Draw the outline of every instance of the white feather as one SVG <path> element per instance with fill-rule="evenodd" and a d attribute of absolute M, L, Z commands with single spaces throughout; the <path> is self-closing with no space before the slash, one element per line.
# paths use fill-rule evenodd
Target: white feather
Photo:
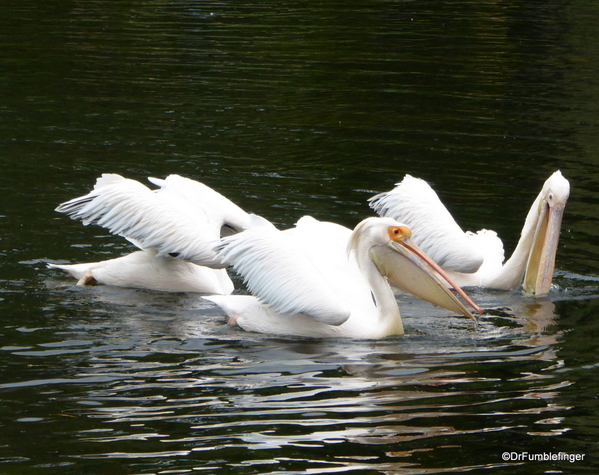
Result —
<path fill-rule="evenodd" d="M 99 262 L 85 263 L 68 265 L 60 264 L 48 264 L 49 268 L 62 270 L 79 280 L 78 285 L 90 285 L 97 284 L 171 292 L 192 292 L 218 294 L 230 294 L 233 290 L 233 284 L 224 269 L 212 269 L 169 257 L 159 257 L 150 251 L 138 251 L 122 257 Z"/>
<path fill-rule="evenodd" d="M 160 189 L 152 190 L 138 182 L 115 174 L 105 174 L 98 178 L 92 191 L 86 195 L 61 204 L 56 210 L 82 221 L 85 225 L 96 224 L 124 237 L 143 251 L 107 261 L 70 265 L 50 265 L 50 267 L 62 269 L 78 278 L 82 284 L 93 282 L 111 285 L 169 291 L 186 291 L 228 294 L 233 290 L 233 285 L 225 270 L 207 269 L 204 265 L 217 268 L 223 266 L 213 250 L 222 233 L 231 234 L 255 226 L 272 227 L 271 223 L 261 217 L 247 213 L 222 195 L 203 184 L 177 175 L 171 175 L 164 179 L 149 178 Z"/>
<path fill-rule="evenodd" d="M 494 231 L 484 229 L 476 233 L 462 232 L 436 194 L 425 181 L 408 175 L 389 192 L 377 195 L 370 199 L 370 205 L 379 215 L 392 217 L 407 224 L 412 230 L 412 238 L 434 261 L 447 271 L 448 275 L 460 286 L 475 286 L 507 290 L 514 289 L 522 284 L 524 276 L 530 269 L 531 256 L 535 248 L 538 260 L 532 266 L 532 272 L 540 272 L 544 279 L 545 284 L 525 284 L 525 293 L 544 296 L 551 281 L 562 214 L 569 196 L 570 184 L 557 170 L 545 182 L 541 191 L 534 201 L 527 216 L 517 245 L 509 259 L 505 262 L 503 243 Z M 547 232 L 553 239 L 544 241 L 543 221 L 552 227 Z"/>
<path fill-rule="evenodd" d="M 164 180 L 152 180 L 162 186 L 159 190 L 153 191 L 135 180 L 126 179 L 117 175 L 106 174 L 97 180 L 96 185 L 90 193 L 62 204 L 55 210 L 82 221 L 84 225 L 97 224 L 107 229 L 114 234 L 122 235 L 143 249 L 155 248 L 158 256 L 172 256 L 201 265 L 216 267 L 221 265 L 212 249 L 219 238 L 222 226 L 228 226 L 238 231 L 250 226 L 252 219 L 250 215 L 221 195 L 203 184 L 177 175 L 171 175 Z"/>
<path fill-rule="evenodd" d="M 468 273 L 474 272 L 482 265 L 484 258 L 476 240 L 471 233 L 464 233 L 428 183 L 421 179 L 406 175 L 404 179 L 391 191 L 379 194 L 370 199 L 370 206 L 381 216 L 392 217 L 410 227 L 413 233 L 412 240 L 438 264 L 445 269 Z"/>
<path fill-rule="evenodd" d="M 345 233 L 345 242 L 333 242 L 325 240 L 319 240 L 317 248 L 313 246 L 314 240 L 318 240 L 319 234 L 311 232 L 324 224 L 310 218 L 302 218 L 295 228 L 284 231 L 264 227 L 251 229 L 233 236 L 223 239 L 220 247 L 219 256 L 224 263 L 232 265 L 234 270 L 243 276 L 250 292 L 278 313 L 290 315 L 305 314 L 327 324 L 338 325 L 347 320 L 351 312 L 346 299 L 346 293 L 343 282 L 347 280 L 347 276 L 337 271 L 347 260 L 343 250 L 350 232 Z"/>
<path fill-rule="evenodd" d="M 393 247 L 391 233 L 398 231 L 401 225 L 391 218 L 369 218 L 361 222 L 352 232 L 341 226 L 304 217 L 291 230 L 281 231 L 265 228 L 254 228 L 224 239 L 218 249 L 220 258 L 242 276 L 253 296 L 238 295 L 205 297 L 223 308 L 232 322 L 247 330 L 272 334 L 319 337 L 381 338 L 385 336 L 403 334 L 403 326 L 395 297 L 385 277 L 380 257 L 394 252 L 403 256 L 402 245 Z M 431 293 L 448 293 L 447 288 L 440 284 L 429 287 Z M 402 266 L 407 273 L 416 267 Z M 396 279 L 403 274 L 399 271 L 392 277 Z M 388 266 L 398 262 L 391 258 Z M 402 233 L 397 239 L 408 236 Z M 429 272 L 430 279 L 437 277 Z"/>

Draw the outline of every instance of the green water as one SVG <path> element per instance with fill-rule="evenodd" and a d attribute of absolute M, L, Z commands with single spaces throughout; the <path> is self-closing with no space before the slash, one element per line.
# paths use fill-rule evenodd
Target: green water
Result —
<path fill-rule="evenodd" d="M 42 1 L 0 4 L 0 405 L 0 474 L 283 473 L 597 473 L 598 457 L 599 208 L 597 153 L 599 149 L 599 11 L 595 2 L 451 1 L 286 2 Z M 525 215 L 545 179 L 558 168 L 571 181 L 571 195 L 564 217 L 553 290 L 548 300 L 534 302 L 514 293 L 473 291 L 472 295 L 487 311 L 477 325 L 409 300 L 399 302 L 407 335 L 378 342 L 275 339 L 228 327 L 220 310 L 191 294 L 165 294 L 104 287 L 84 288 L 45 266 L 47 262 L 80 262 L 105 259 L 130 252 L 131 245 L 97 227 L 84 227 L 53 211 L 59 203 L 87 192 L 101 173 L 110 172 L 141 180 L 176 173 L 206 182 L 244 208 L 287 228 L 305 214 L 351 226 L 370 214 L 366 198 L 389 189 L 408 172 L 431 182 L 464 229 L 490 228 L 500 233 L 508 255 L 516 243 Z M 583 460 L 516 460 L 524 454 L 579 454 Z"/>

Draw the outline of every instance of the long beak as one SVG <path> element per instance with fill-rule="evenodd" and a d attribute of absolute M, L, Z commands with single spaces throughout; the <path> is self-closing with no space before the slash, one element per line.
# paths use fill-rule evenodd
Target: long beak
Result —
<path fill-rule="evenodd" d="M 371 248 L 370 253 L 373 260 L 381 273 L 394 283 L 400 290 L 413 295 L 432 304 L 476 320 L 472 314 L 460 300 L 449 289 L 448 284 L 478 313 L 482 315 L 482 310 L 468 297 L 462 289 L 452 282 L 442 269 L 436 264 L 415 244 L 409 238 L 402 241 L 391 241 L 388 246 L 378 246 Z M 447 283 L 445 283 L 440 279 L 444 279 Z"/>
<path fill-rule="evenodd" d="M 564 208 L 557 208 L 549 206 L 545 201 L 542 205 L 541 214 L 536 228 L 532 246 L 527 265 L 523 285 L 524 294 L 529 296 L 540 297 L 548 295 L 550 289 L 553 276 L 556 254 Z"/>

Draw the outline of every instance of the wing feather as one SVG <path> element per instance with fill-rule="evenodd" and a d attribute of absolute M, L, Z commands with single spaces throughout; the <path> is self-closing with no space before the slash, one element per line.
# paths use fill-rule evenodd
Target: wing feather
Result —
<path fill-rule="evenodd" d="M 471 233 L 465 233 L 455 221 L 432 188 L 423 180 L 406 175 L 402 182 L 398 183 L 394 189 L 388 192 L 378 194 L 369 200 L 370 206 L 381 216 L 391 217 L 411 228 L 413 241 L 420 247 L 439 265 L 445 269 L 466 273 L 472 273 L 477 271 L 484 261 L 484 256 Z"/>
<path fill-rule="evenodd" d="M 349 318 L 351 310 L 342 297 L 340 297 L 322 269 L 323 263 L 316 263 L 309 245 L 297 228 L 285 231 L 281 231 L 267 227 L 257 227 L 223 239 L 218 249 L 220 258 L 244 278 L 249 291 L 263 303 L 274 309 L 278 313 L 287 315 L 306 314 L 324 323 L 338 326 Z"/>
<path fill-rule="evenodd" d="M 249 215 L 221 195 L 202 184 L 173 174 L 164 180 L 155 180 L 163 186 L 158 190 L 154 191 L 134 180 L 126 179 L 116 174 L 105 174 L 98 179 L 94 188 L 89 194 L 66 202 L 57 207 L 56 211 L 66 214 L 73 219 L 82 221 L 83 225 L 96 224 L 107 229 L 112 233 L 125 237 L 142 249 L 155 248 L 160 256 L 169 255 L 201 265 L 216 267 L 222 266 L 213 249 L 220 236 L 220 228 L 230 219 L 231 225 L 240 229 L 250 225 L 251 219 Z"/>
<path fill-rule="evenodd" d="M 250 215 L 241 208 L 224 196 L 208 186 L 200 182 L 173 174 L 164 179 L 149 178 L 150 182 L 160 187 L 156 192 L 160 199 L 178 209 L 184 210 L 192 216 L 196 215 L 200 219 L 209 223 L 216 229 L 226 226 L 232 228 L 235 232 L 239 232 L 250 227 Z"/>

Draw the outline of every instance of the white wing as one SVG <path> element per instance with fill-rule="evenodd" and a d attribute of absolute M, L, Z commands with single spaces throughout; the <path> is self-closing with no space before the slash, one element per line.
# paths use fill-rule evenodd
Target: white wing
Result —
<path fill-rule="evenodd" d="M 206 222 L 215 229 L 225 226 L 235 233 L 247 229 L 250 225 L 251 215 L 222 195 L 204 184 L 178 175 L 170 175 L 165 179 L 149 178 L 150 182 L 160 187 L 155 193 L 165 202 L 189 216 L 194 216 L 202 222 Z"/>
<path fill-rule="evenodd" d="M 388 192 L 379 194 L 370 199 L 370 206 L 381 216 L 391 217 L 411 228 L 413 241 L 420 247 L 439 265 L 445 269 L 466 273 L 472 273 L 477 271 L 484 261 L 484 256 L 472 233 L 464 233 L 440 200 L 434 190 L 423 180 L 406 175 L 402 182 L 398 183 L 394 189 Z"/>
<path fill-rule="evenodd" d="M 116 234 L 124 236 L 142 249 L 156 249 L 159 256 L 169 255 L 201 265 L 216 267 L 222 266 L 213 249 L 224 225 L 237 231 L 243 229 L 259 218 L 253 218 L 223 196 L 203 184 L 172 174 L 164 180 L 151 180 L 162 187 L 154 192 L 140 183 L 114 174 L 105 174 L 98 179 L 94 188 L 89 194 L 61 204 L 56 210 L 83 222 L 84 225 L 97 224 Z"/>
<path fill-rule="evenodd" d="M 306 216 L 292 229 L 284 231 L 264 227 L 251 229 L 222 240 L 219 256 L 244 278 L 250 292 L 262 302 L 287 318 L 297 314 L 306 314 L 324 323 L 338 326 L 349 318 L 352 304 L 348 302 L 348 293 L 352 294 L 352 270 L 345 252 L 346 244 L 351 231 L 331 223 L 322 223 Z"/>

